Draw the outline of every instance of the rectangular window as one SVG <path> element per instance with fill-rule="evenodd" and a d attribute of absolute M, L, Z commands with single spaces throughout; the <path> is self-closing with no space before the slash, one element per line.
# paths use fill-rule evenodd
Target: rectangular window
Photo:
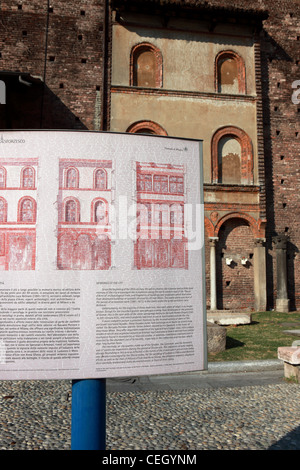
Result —
<path fill-rule="evenodd" d="M 155 175 L 154 178 L 154 192 L 163 193 L 168 193 L 168 176 L 160 175 Z"/>
<path fill-rule="evenodd" d="M 152 175 L 146 174 L 138 174 L 138 176 L 137 189 L 140 191 L 152 191 Z"/>
<path fill-rule="evenodd" d="M 170 193 L 183 193 L 184 191 L 183 181 L 183 177 L 179 177 L 171 176 L 170 179 Z"/>

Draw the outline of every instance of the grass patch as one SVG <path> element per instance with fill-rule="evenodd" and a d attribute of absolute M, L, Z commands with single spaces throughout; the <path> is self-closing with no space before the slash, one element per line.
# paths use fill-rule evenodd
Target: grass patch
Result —
<path fill-rule="evenodd" d="M 268 312 L 257 312 L 252 314 L 252 323 L 248 325 L 230 326 L 226 327 L 227 333 L 226 350 L 222 352 L 213 354 L 209 352 L 208 357 L 208 362 L 223 361 L 256 360 L 277 359 L 277 348 L 283 346 L 290 346 L 294 340 L 300 339 L 300 337 L 294 336 L 284 333 L 284 330 L 300 329 L 300 314 L 296 312 L 292 313 Z"/>

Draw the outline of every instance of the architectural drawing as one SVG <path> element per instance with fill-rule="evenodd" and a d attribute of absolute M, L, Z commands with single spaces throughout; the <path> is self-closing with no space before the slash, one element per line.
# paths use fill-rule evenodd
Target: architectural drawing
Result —
<path fill-rule="evenodd" d="M 0 270 L 34 270 L 36 258 L 36 231 L 37 209 L 36 197 L 37 193 L 37 177 L 38 163 L 37 159 L 6 159 L 4 158 L 0 160 L 0 265 Z"/>
<path fill-rule="evenodd" d="M 59 165 L 59 205 L 58 244 L 57 267 L 62 270 L 105 270 L 111 267 L 111 230 L 109 208 L 112 201 L 112 162 L 97 160 L 75 160 L 61 159 Z"/>
<path fill-rule="evenodd" d="M 136 269 L 153 268 L 188 268 L 188 260 L 186 244 L 184 221 L 185 183 L 185 171 L 183 165 L 144 163 L 137 162 L 136 167 L 137 225 L 137 240 L 135 246 L 135 265 Z"/>

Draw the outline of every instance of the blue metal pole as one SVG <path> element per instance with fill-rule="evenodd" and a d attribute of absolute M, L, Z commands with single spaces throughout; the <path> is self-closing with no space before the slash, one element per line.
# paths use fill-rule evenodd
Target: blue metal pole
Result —
<path fill-rule="evenodd" d="M 106 379 L 85 379 L 81 380 L 72 380 L 72 411 L 71 434 L 71 450 L 105 450 L 106 428 Z"/>

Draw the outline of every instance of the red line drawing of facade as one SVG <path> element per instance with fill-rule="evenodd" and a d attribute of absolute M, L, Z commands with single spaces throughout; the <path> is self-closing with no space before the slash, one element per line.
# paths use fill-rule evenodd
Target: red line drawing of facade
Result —
<path fill-rule="evenodd" d="M 29 270 L 35 270 L 36 266 L 36 248 L 37 194 L 37 183 L 38 160 L 34 158 L 28 159 L 6 159 L 4 158 L 0 160 L 0 266 L 0 270 L 14 270 L 18 271 Z"/>
<path fill-rule="evenodd" d="M 183 165 L 144 163 L 136 162 L 136 169 L 137 224 L 137 239 L 134 254 L 136 269 L 150 269 L 175 268 L 188 269 L 187 241 L 185 236 L 184 213 L 185 193 L 185 170 Z"/>
<path fill-rule="evenodd" d="M 59 213 L 58 236 L 57 268 L 61 270 L 108 270 L 111 266 L 111 225 L 109 209 L 112 203 L 112 183 L 113 173 L 112 162 L 100 160 L 60 159 L 59 166 L 59 200 L 58 209 Z"/>

